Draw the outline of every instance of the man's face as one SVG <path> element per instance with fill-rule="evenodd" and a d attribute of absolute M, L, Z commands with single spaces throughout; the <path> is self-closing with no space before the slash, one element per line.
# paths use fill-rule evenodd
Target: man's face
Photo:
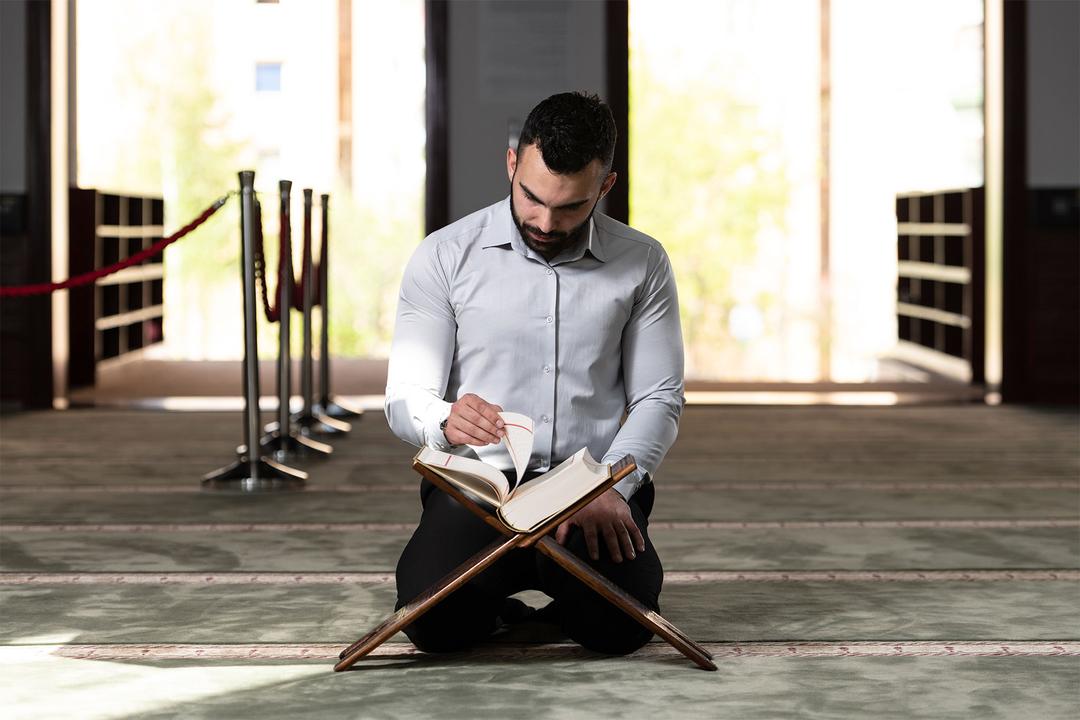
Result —
<path fill-rule="evenodd" d="M 523 148 L 519 156 L 513 148 L 507 151 L 507 169 L 511 184 L 511 209 L 514 221 L 525 243 L 536 252 L 549 260 L 576 243 L 586 234 L 588 222 L 597 203 L 610 189 L 617 177 L 613 172 L 605 175 L 602 161 L 595 159 L 581 171 L 571 174 L 557 174 L 547 168 L 539 151 L 534 144 Z"/>

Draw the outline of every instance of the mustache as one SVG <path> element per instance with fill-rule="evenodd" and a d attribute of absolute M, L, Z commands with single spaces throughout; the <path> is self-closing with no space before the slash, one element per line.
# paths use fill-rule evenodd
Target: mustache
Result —
<path fill-rule="evenodd" d="M 564 239 L 569 236 L 569 232 L 559 231 L 545 233 L 541 231 L 535 226 L 523 223 L 524 228 L 535 236 L 548 240 L 559 239 Z"/>

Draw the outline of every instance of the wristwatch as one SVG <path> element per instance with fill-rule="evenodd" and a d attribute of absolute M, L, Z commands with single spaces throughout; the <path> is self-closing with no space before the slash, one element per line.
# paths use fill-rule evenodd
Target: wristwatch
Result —
<path fill-rule="evenodd" d="M 450 417 L 449 415 L 441 421 L 439 425 L 439 430 L 443 433 L 446 444 L 451 448 L 458 447 L 453 443 L 449 439 L 445 437 L 448 422 Z"/>

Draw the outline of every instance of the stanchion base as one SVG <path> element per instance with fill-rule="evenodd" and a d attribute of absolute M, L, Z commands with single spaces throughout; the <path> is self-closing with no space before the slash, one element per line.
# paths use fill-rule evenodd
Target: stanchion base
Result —
<path fill-rule="evenodd" d="M 345 421 L 312 412 L 308 414 L 301 413 L 293 416 L 291 421 L 303 435 L 315 434 L 320 435 L 331 435 L 350 433 L 351 425 Z"/>
<path fill-rule="evenodd" d="M 358 419 L 362 417 L 364 411 L 353 407 L 340 401 L 331 395 L 329 398 L 325 398 L 314 405 L 313 412 L 336 419 Z"/>
<path fill-rule="evenodd" d="M 303 490 L 307 479 L 307 473 L 281 464 L 269 458 L 261 457 L 253 463 L 242 453 L 234 463 L 206 475 L 202 481 L 202 489 L 211 491 L 251 493 Z M 241 446 L 245 451 L 247 446 Z"/>
<path fill-rule="evenodd" d="M 267 427 L 267 434 L 260 439 L 260 446 L 264 452 L 270 454 L 276 462 L 284 462 L 290 459 L 319 458 L 319 459 L 327 457 L 333 452 L 333 448 L 326 443 L 322 443 L 294 432 L 284 436 L 277 430 L 277 423 L 273 423 L 274 427 Z"/>

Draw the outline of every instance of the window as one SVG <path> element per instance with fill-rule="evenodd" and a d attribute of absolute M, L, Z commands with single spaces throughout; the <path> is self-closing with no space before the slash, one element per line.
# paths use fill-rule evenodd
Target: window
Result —
<path fill-rule="evenodd" d="M 261 92 L 277 92 L 281 91 L 281 76 L 282 64 L 279 62 L 273 62 L 267 63 L 256 63 L 256 91 Z"/>

